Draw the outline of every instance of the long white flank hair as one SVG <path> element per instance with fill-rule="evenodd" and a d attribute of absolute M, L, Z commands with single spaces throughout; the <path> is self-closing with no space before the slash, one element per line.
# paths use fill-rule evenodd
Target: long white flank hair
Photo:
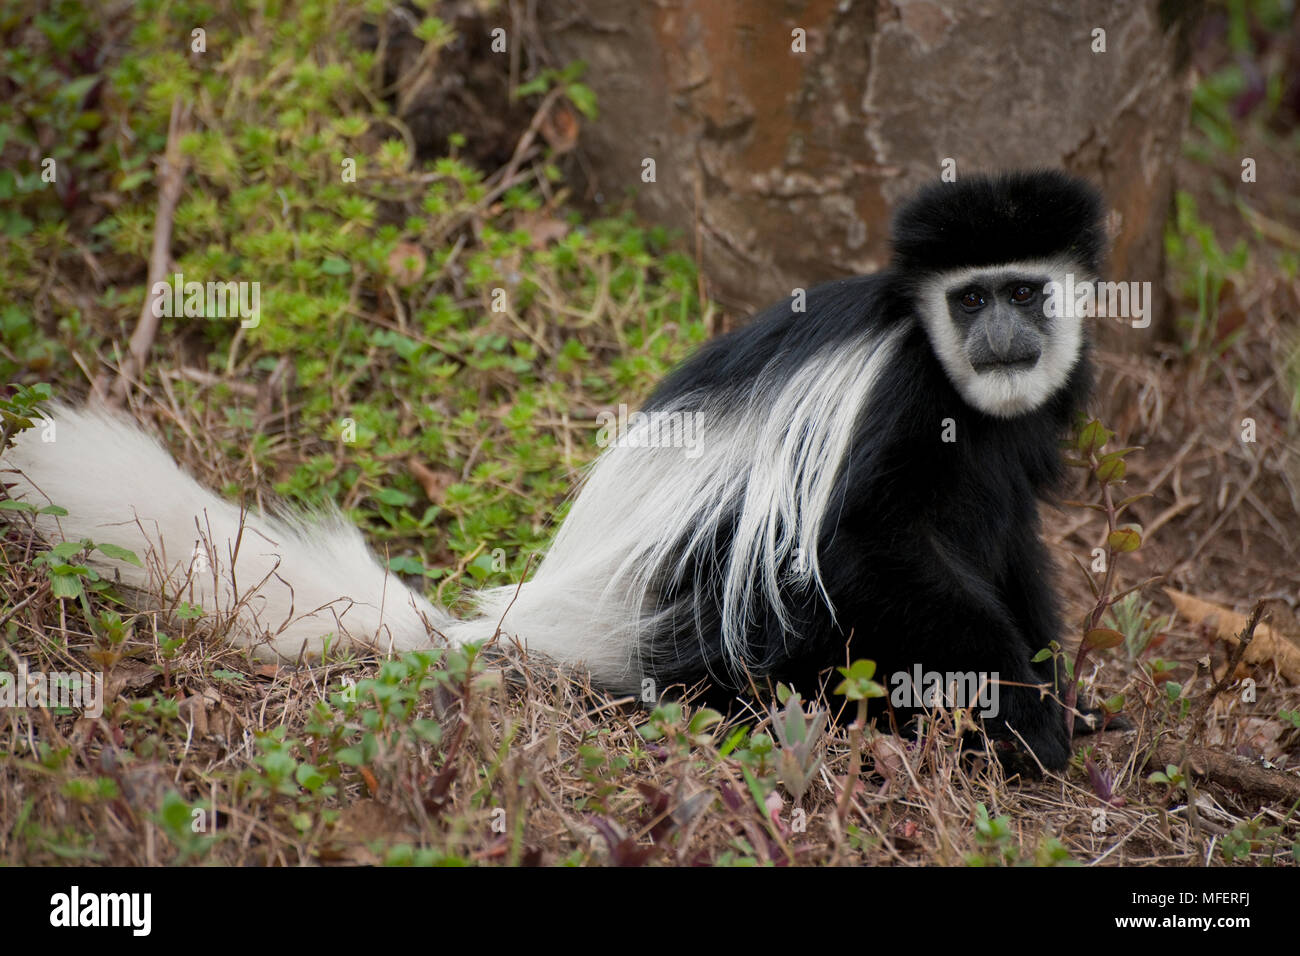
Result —
<path fill-rule="evenodd" d="M 152 437 L 122 417 L 107 412 L 54 406 L 47 424 L 21 433 L 2 461 L 10 496 L 66 509 L 67 516 L 41 515 L 36 524 L 47 540 L 89 540 L 129 548 L 143 559 L 143 567 L 95 552 L 91 560 L 132 588 L 195 602 L 209 613 L 235 617 L 234 638 L 264 657 L 293 659 L 343 641 L 385 653 L 490 638 L 499 632 L 558 663 L 586 667 L 597 684 L 617 692 L 639 689 L 642 640 L 667 623 L 658 590 L 701 567 L 722 586 L 722 649 L 729 665 L 739 668 L 748 660 L 746 639 L 761 600 L 784 627 L 791 623 L 781 595 L 791 587 L 824 589 L 818 559 L 818 543 L 835 525 L 840 504 L 834 493 L 856 429 L 910 324 L 905 322 L 886 332 L 866 332 L 850 344 L 827 345 L 790 373 L 771 361 L 744 399 L 727 407 L 691 393 L 639 420 L 593 463 L 547 555 L 529 582 L 482 591 L 474 617 L 457 621 L 384 570 L 355 530 L 338 514 L 272 515 L 242 510 L 195 483 Z M 657 415 L 698 415 L 704 430 L 690 442 L 663 442 Z M 714 553 L 721 536 L 730 546 Z"/>

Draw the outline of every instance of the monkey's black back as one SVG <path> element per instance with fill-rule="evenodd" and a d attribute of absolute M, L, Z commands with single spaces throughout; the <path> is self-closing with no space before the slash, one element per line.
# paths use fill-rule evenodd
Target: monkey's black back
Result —
<path fill-rule="evenodd" d="M 1048 767 L 1063 764 L 1069 751 L 1060 707 L 1041 703 L 1038 692 L 1007 683 L 1055 684 L 1051 660 L 1032 666 L 1029 658 L 1061 635 L 1058 611 L 1050 581 L 1050 559 L 1040 539 L 1036 500 L 1049 494 L 1062 474 L 1060 439 L 1087 395 L 1092 373 L 1083 355 L 1064 386 L 1039 408 L 1012 418 L 994 418 L 966 404 L 947 376 L 916 316 L 913 289 L 889 271 L 826 284 L 808 292 L 806 313 L 795 313 L 790 299 L 761 314 L 749 325 L 707 345 L 663 383 L 645 406 L 650 411 L 703 400 L 762 404 L 754 382 L 775 368 L 797 376 L 818 353 L 895 330 L 901 337 L 895 354 L 856 422 L 851 451 L 837 469 L 834 517 L 825 524 L 817 551 L 827 598 L 817 588 L 795 587 L 785 591 L 786 624 L 763 602 L 751 618 L 745 674 L 727 662 L 721 639 L 722 597 L 717 569 L 731 542 L 724 523 L 711 554 L 692 554 L 683 573 L 659 583 L 658 599 L 671 616 L 641 647 L 645 671 L 662 682 L 713 681 L 712 701 L 727 702 L 754 680 L 784 680 L 810 695 L 833 668 L 857 657 L 876 660 L 878 676 L 912 670 L 999 673 L 1000 727 L 1009 722 Z"/>

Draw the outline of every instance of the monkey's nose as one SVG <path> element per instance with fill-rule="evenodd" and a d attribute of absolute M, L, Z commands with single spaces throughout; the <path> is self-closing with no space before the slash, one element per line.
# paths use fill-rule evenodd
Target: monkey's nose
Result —
<path fill-rule="evenodd" d="M 985 324 L 985 337 L 988 345 L 993 354 L 1000 359 L 1008 359 L 1015 339 L 1015 324 L 1013 320 L 995 313 L 991 316 Z"/>
<path fill-rule="evenodd" d="M 1032 331 L 1022 325 L 1018 325 L 1014 316 L 993 314 L 987 318 L 981 330 L 983 342 L 976 338 L 970 356 L 973 368 L 979 373 L 1027 369 L 1035 366 L 1041 355 L 1041 346 Z"/>

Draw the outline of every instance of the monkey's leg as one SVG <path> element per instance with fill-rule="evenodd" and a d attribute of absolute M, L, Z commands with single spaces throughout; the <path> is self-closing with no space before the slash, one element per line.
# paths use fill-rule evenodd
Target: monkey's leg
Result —
<path fill-rule="evenodd" d="M 1010 565 L 1012 588 L 999 588 L 976 563 L 966 558 L 957 546 L 933 532 L 926 536 L 930 547 L 916 566 L 913 581 L 921 581 L 934 600 L 908 607 L 902 633 L 909 635 L 908 657 L 932 669 L 973 671 L 982 680 L 996 678 L 997 697 L 988 724 L 995 738 L 1028 747 L 1047 769 L 1061 769 L 1069 760 L 1069 743 L 1051 659 L 1035 664 L 1030 660 L 1047 642 L 1043 635 L 1058 629 L 1054 601 L 1045 576 L 1028 570 L 1044 566 L 1037 548 L 1031 546 Z"/>
<path fill-rule="evenodd" d="M 1009 720 L 1013 727 L 1020 723 L 1033 730 L 1063 766 L 1068 759 L 1070 750 L 1065 724 L 1064 696 L 1067 678 L 1058 659 L 1049 656 L 1035 663 L 1032 659 L 1061 637 L 1062 627 L 1057 601 L 1050 575 L 1051 561 L 1038 535 L 1037 520 L 1028 530 L 1024 545 L 1011 554 L 1001 591 L 1020 635 L 1015 654 L 1021 658 L 1029 676 L 1027 682 L 1046 686 L 1048 696 L 1037 690 L 1020 690 L 1008 699 L 1013 712 Z M 1034 747 L 1035 753 L 1043 760 L 1043 755 Z"/>

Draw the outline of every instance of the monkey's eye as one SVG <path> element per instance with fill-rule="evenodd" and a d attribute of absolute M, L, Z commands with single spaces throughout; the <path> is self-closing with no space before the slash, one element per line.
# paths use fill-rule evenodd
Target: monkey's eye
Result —
<path fill-rule="evenodd" d="M 1022 284 L 1015 287 L 1012 292 L 1011 301 L 1016 304 L 1024 304 L 1033 299 L 1034 291 L 1031 286 Z"/>
<path fill-rule="evenodd" d="M 970 310 L 976 310 L 982 308 L 986 303 L 984 298 L 977 290 L 967 290 L 961 297 L 959 301 L 963 308 Z"/>

